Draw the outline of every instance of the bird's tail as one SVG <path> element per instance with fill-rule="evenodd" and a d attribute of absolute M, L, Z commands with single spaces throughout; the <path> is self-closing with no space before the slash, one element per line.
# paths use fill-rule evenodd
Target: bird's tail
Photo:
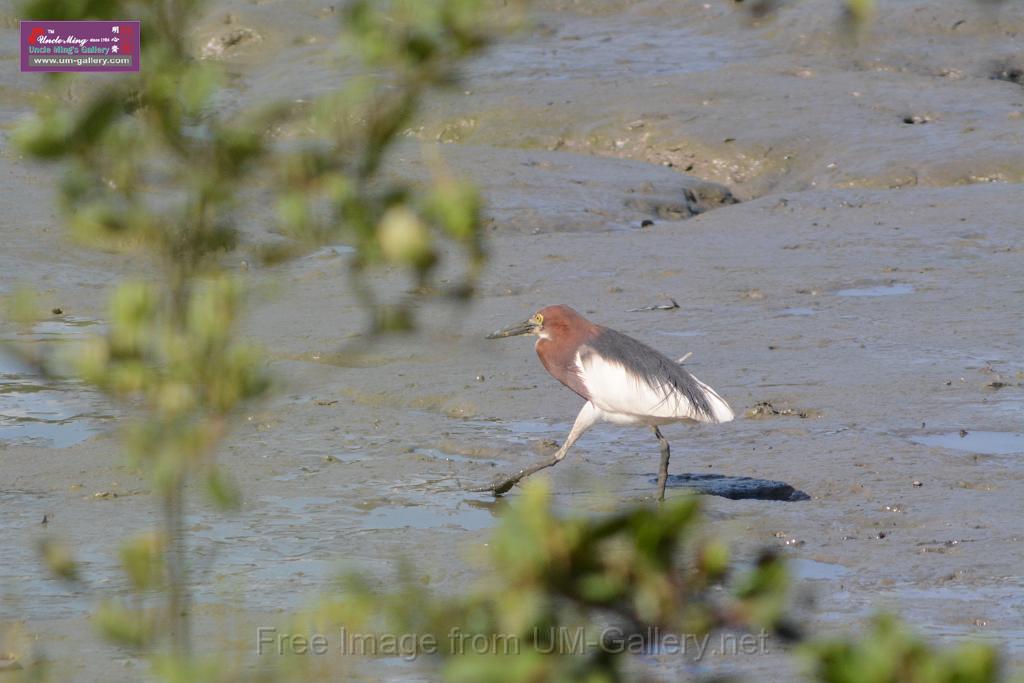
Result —
<path fill-rule="evenodd" d="M 734 412 L 725 400 L 712 388 L 695 377 L 694 379 L 697 383 L 704 394 L 710 408 L 709 422 L 722 423 L 732 421 L 735 417 Z"/>

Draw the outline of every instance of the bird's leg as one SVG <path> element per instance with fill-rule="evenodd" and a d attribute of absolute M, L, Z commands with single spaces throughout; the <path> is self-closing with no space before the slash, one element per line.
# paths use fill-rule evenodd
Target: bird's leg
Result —
<path fill-rule="evenodd" d="M 666 484 L 668 475 L 668 468 L 670 457 L 670 449 L 669 442 L 665 438 L 658 427 L 654 425 L 653 429 L 655 435 L 658 439 L 661 447 L 661 461 L 657 483 L 658 490 L 657 499 L 660 502 L 664 501 Z"/>
<path fill-rule="evenodd" d="M 553 457 L 546 461 L 521 470 L 517 473 L 496 481 L 490 486 L 471 490 L 475 492 L 489 492 L 497 495 L 501 495 L 507 492 L 521 480 L 541 470 L 554 466 L 563 459 L 569 450 L 582 435 L 599 420 L 600 412 L 589 400 L 580 411 L 566 440 Z"/>

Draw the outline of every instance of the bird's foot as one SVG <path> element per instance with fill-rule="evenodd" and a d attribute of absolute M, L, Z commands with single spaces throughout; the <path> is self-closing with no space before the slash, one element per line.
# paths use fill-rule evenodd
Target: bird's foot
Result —
<path fill-rule="evenodd" d="M 497 479 L 488 486 L 470 489 L 471 492 L 482 493 L 490 493 L 496 496 L 500 496 L 511 490 L 525 475 L 525 471 L 521 471 L 515 475 Z"/>
<path fill-rule="evenodd" d="M 470 488 L 471 492 L 475 494 L 493 494 L 496 496 L 503 496 L 511 491 L 512 487 L 540 468 L 527 468 L 529 469 L 520 470 L 514 474 L 508 476 L 496 478 L 489 486 L 482 486 L 479 488 Z"/>
<path fill-rule="evenodd" d="M 510 490 L 523 479 L 541 470 L 551 467 L 559 462 L 563 458 L 560 452 L 549 460 L 521 470 L 517 473 L 509 476 L 503 479 L 497 479 L 488 487 L 477 489 L 473 489 L 474 492 L 488 492 L 493 493 L 496 497 L 502 495 Z"/>

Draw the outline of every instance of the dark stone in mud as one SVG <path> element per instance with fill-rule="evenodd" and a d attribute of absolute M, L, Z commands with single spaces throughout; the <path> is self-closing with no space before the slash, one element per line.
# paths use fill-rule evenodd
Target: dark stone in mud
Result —
<path fill-rule="evenodd" d="M 929 116 L 913 115 L 905 115 L 902 119 L 902 123 L 909 125 L 916 125 L 928 123 L 932 120 Z"/>
<path fill-rule="evenodd" d="M 699 213 L 715 208 L 740 203 L 727 187 L 712 183 L 705 183 L 694 187 L 685 189 L 684 194 L 688 203 L 696 208 Z"/>
<path fill-rule="evenodd" d="M 628 198 L 625 203 L 626 207 L 661 219 L 672 220 L 682 220 L 722 206 L 740 203 L 727 187 L 712 183 L 701 183 L 691 187 L 682 188 L 682 197 L 641 196 Z"/>
<path fill-rule="evenodd" d="M 1024 68 L 1016 63 L 1003 62 L 994 64 L 990 73 L 990 79 L 995 80 L 1008 82 L 1020 85 L 1024 85 Z"/>
<path fill-rule="evenodd" d="M 747 499 L 781 501 L 791 502 L 809 500 L 810 496 L 784 482 L 745 477 L 735 477 L 713 474 L 691 474 L 669 475 L 667 482 L 668 488 L 690 488 L 701 494 L 718 496 L 733 500 L 743 500 Z M 656 478 L 652 477 L 651 482 L 656 484 Z"/>

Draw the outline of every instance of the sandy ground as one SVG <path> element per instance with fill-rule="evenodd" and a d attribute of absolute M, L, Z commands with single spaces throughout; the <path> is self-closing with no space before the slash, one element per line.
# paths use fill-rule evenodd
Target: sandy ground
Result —
<path fill-rule="evenodd" d="M 448 164 L 480 181 L 489 203 L 489 264 L 478 299 L 468 308 L 429 307 L 417 337 L 381 342 L 356 363 L 337 354 L 341 344 L 363 329 L 364 315 L 347 292 L 344 249 L 327 249 L 278 269 L 247 271 L 256 296 L 246 330 L 272 357 L 280 392 L 242 423 L 224 449 L 223 460 L 247 493 L 243 511 L 226 517 L 197 501 L 190 514 L 198 627 L 211 647 L 251 655 L 254 631 L 326 589 L 340 566 L 388 577 L 401 555 L 438 591 L 458 591 L 478 576 L 475 562 L 504 504 L 462 490 L 533 462 L 567 432 L 580 400 L 544 374 L 526 339 L 484 342 L 484 333 L 561 302 L 676 356 L 691 351 L 690 370 L 720 391 L 743 417 L 722 427 L 670 428 L 674 471 L 782 479 L 811 498 L 790 503 L 705 497 L 709 531 L 730 541 L 742 561 L 764 546 L 781 547 L 795 563 L 797 612 L 821 632 L 855 627 L 878 608 L 891 608 L 940 643 L 978 637 L 1000 643 L 1011 661 L 1024 662 L 1020 503 L 1024 488 L 1021 201 L 1024 90 L 1010 79 L 1024 11 L 984 12 L 969 3 L 893 2 L 860 47 L 836 47 L 830 3 L 810 0 L 769 23 L 749 25 L 722 3 L 642 3 L 544 4 L 534 28 L 501 44 L 472 68 L 462 90 L 430 101 L 422 128 L 396 152 L 394 173 L 423 174 L 418 140 L 439 141 Z M 117 540 L 154 523 L 154 503 L 144 479 L 123 466 L 113 433 L 118 410 L 75 384 L 45 386 L 0 356 L 0 651 L 31 643 L 57 660 L 59 680 L 138 680 L 143 664 L 95 637 L 88 617 L 96 598 L 125 590 L 114 552 Z M 47 188 L 51 175 L 20 160 L 4 135 L 0 168 L 6 190 L 0 197 L 0 296 L 27 282 L 64 311 L 30 335 L 40 343 L 61 344 L 102 323 L 107 287 L 142 266 L 127 257 L 81 251 L 66 243 Z M 226 54 L 236 85 L 224 98 L 225 109 L 274 96 L 306 97 L 330 88 L 330 11 L 325 3 L 223 3 L 197 34 L 200 45 L 227 26 L 250 26 L 263 41 Z M 560 508 L 601 512 L 651 495 L 658 447 L 646 431 L 601 425 L 551 474 Z M 665 655 L 633 662 L 663 680 L 737 672 L 751 680 L 790 675 L 795 664 L 776 649 L 761 657 L 712 656 L 700 663 Z M 85 587 L 72 590 L 42 573 L 33 546 L 43 535 L 71 541 L 84 564 Z M 35 82 L 7 68 L 0 82 L 0 109 L 8 131 Z M 243 213 L 249 245 L 272 231 L 272 212 L 254 201 Z M 410 666 L 382 660 L 362 672 L 371 681 L 416 677 Z M 16 25 L 7 21 L 0 44 L 11 67 Z M 682 307 L 673 311 L 627 312 L 670 299 Z M 788 415 L 746 416 L 765 401 Z M 694 218 L 684 188 L 706 200 Z M 724 186 L 743 202 L 719 207 Z M 383 273 L 379 285 L 396 290 L 406 284 Z"/>

